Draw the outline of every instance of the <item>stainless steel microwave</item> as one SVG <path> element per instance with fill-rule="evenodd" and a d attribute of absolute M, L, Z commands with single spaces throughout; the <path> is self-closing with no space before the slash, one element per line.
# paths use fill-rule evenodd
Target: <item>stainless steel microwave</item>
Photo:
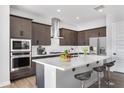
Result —
<path fill-rule="evenodd" d="M 31 39 L 11 39 L 11 52 L 16 52 L 27 51 L 31 51 Z"/>

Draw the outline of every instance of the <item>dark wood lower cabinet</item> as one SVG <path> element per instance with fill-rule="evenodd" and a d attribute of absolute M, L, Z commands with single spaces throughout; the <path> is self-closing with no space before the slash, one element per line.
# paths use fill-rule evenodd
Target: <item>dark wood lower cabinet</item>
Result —
<path fill-rule="evenodd" d="M 27 68 L 18 70 L 10 73 L 10 80 L 12 81 L 23 78 L 37 74 L 36 73 L 36 65 L 33 61 L 32 64 L 31 68 Z"/>

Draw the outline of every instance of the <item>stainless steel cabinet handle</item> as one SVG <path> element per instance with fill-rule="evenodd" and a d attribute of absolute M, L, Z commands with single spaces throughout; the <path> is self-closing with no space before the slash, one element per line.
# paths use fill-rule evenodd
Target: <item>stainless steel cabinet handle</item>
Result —
<path fill-rule="evenodd" d="M 74 68 L 72 69 L 73 73 L 76 69 Z"/>
<path fill-rule="evenodd" d="M 20 32 L 20 36 L 23 36 L 24 35 L 24 31 L 21 30 Z"/>
<path fill-rule="evenodd" d="M 99 64 L 99 61 L 95 62 L 98 64 Z"/>
<path fill-rule="evenodd" d="M 89 67 L 89 64 L 85 65 L 88 67 Z"/>
<path fill-rule="evenodd" d="M 38 41 L 37 39 L 36 44 L 39 45 L 39 40 Z"/>

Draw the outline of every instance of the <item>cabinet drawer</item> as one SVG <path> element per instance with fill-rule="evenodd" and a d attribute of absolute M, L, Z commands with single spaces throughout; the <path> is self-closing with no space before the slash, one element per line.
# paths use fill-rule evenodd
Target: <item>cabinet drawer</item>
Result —
<path fill-rule="evenodd" d="M 27 69 L 23 69 L 16 71 L 10 73 L 10 79 L 13 80 L 19 79 L 22 78 L 33 75 L 35 74 L 32 72 L 32 68 L 25 68 Z"/>

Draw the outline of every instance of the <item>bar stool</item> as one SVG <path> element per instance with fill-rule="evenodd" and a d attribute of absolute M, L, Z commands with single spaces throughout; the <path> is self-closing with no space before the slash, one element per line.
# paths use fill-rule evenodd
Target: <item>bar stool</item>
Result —
<path fill-rule="evenodd" d="M 101 82 L 100 73 L 104 71 L 105 71 L 105 66 L 100 66 L 98 67 L 94 67 L 93 70 L 97 72 L 98 76 L 98 86 L 100 89 L 101 85 Z"/>
<path fill-rule="evenodd" d="M 87 72 L 77 74 L 74 76 L 76 79 L 81 81 L 82 83 L 82 88 L 86 87 L 85 86 L 85 82 L 87 79 L 88 81 L 91 76 L 91 74 L 93 71 L 92 70 Z"/>
<path fill-rule="evenodd" d="M 110 80 L 110 67 L 114 66 L 114 65 L 116 61 L 111 61 L 113 62 L 106 63 L 103 65 L 107 67 L 107 79 L 108 87 L 110 87 L 110 83 L 112 86 L 113 84 Z"/>

